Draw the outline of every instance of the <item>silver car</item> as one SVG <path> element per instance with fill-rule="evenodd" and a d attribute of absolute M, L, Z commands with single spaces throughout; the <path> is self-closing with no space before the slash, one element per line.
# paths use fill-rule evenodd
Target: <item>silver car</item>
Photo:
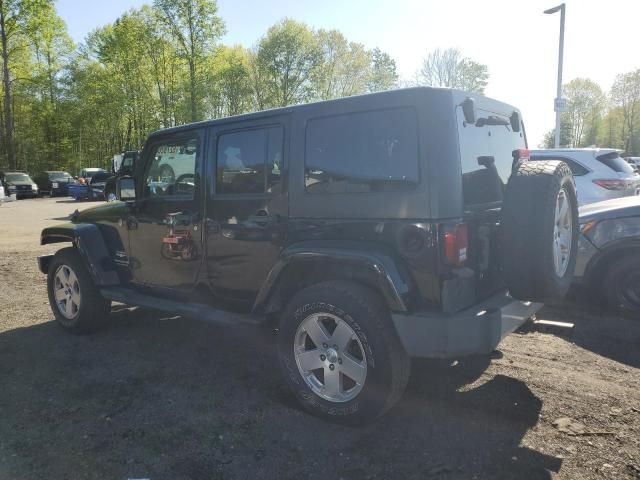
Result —
<path fill-rule="evenodd" d="M 610 199 L 636 195 L 640 195 L 640 176 L 631 165 L 620 156 L 621 151 L 609 148 L 573 148 L 566 149 L 531 150 L 530 154 L 531 160 L 542 160 L 559 159 L 567 163 L 572 170 L 576 184 L 579 204 L 583 205 Z"/>

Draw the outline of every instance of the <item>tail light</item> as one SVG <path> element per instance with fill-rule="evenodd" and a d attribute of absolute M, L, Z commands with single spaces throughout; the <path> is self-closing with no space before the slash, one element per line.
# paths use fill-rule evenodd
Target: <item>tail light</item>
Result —
<path fill-rule="evenodd" d="M 529 160 L 530 158 L 530 151 L 527 149 L 518 149 L 513 151 L 513 157 L 517 160 Z"/>
<path fill-rule="evenodd" d="M 608 190 L 625 190 L 628 186 L 627 182 L 623 180 L 615 179 L 593 179 L 593 183 L 599 186 Z"/>
<path fill-rule="evenodd" d="M 462 265 L 467 260 L 468 242 L 468 226 L 464 223 L 453 226 L 445 227 L 445 231 L 443 236 L 444 244 L 444 252 L 447 262 L 457 266 Z"/>

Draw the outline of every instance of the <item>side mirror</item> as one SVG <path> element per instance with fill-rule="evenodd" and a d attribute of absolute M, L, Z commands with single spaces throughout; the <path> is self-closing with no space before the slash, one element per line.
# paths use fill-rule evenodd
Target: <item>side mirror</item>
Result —
<path fill-rule="evenodd" d="M 116 181 L 116 197 L 122 201 L 131 201 L 136 199 L 135 180 L 131 177 L 119 177 Z"/>
<path fill-rule="evenodd" d="M 474 99 L 468 96 L 460 105 L 462 109 L 465 121 L 468 124 L 474 124 L 476 120 L 476 112 Z"/>

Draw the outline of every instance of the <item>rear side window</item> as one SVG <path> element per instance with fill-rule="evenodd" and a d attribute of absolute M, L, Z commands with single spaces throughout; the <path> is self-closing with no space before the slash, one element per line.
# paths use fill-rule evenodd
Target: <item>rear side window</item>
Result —
<path fill-rule="evenodd" d="M 598 156 L 597 155 L 596 159 L 610 168 L 617 172 L 624 173 L 633 173 L 634 171 L 633 167 L 626 162 L 617 152 L 613 152 Z"/>
<path fill-rule="evenodd" d="M 467 206 L 478 205 L 502 201 L 504 190 L 512 171 L 514 150 L 526 148 L 526 143 L 522 131 L 514 132 L 509 124 L 509 117 L 478 109 L 477 114 L 478 118 L 498 117 L 504 120 L 507 125 L 484 125 L 479 127 L 473 124 L 466 124 L 462 110 L 458 107 L 457 112 L 458 129 L 460 138 L 460 150 L 464 203 Z"/>
<path fill-rule="evenodd" d="M 366 193 L 380 191 L 400 191 L 414 189 L 419 182 L 417 118 L 414 110 L 410 108 L 397 108 L 319 118 L 311 120 L 307 123 L 305 157 L 305 185 L 308 193 Z"/>
<path fill-rule="evenodd" d="M 281 176 L 283 156 L 283 129 L 280 125 L 271 127 L 248 129 L 219 135 L 217 149 L 217 177 L 216 192 L 224 194 L 278 193 L 281 189 Z"/>

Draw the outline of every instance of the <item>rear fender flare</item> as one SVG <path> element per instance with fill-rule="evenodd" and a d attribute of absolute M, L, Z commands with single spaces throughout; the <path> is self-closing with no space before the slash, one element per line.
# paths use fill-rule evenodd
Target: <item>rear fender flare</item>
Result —
<path fill-rule="evenodd" d="M 46 228 L 41 232 L 41 245 L 64 242 L 71 242 L 78 251 L 94 281 L 97 286 L 102 287 L 119 285 L 120 281 L 113 260 L 110 255 L 103 237 L 97 225 L 91 224 L 76 224 L 70 223 Z"/>
<path fill-rule="evenodd" d="M 282 281 L 288 276 L 294 266 L 307 265 L 311 268 L 318 265 L 326 266 L 330 264 L 347 265 L 351 267 L 356 267 L 360 278 L 366 278 L 368 284 L 380 292 L 391 311 L 400 312 L 406 312 L 411 289 L 408 275 L 391 256 L 385 253 L 364 249 L 297 244 L 284 250 L 279 259 L 270 272 L 256 298 L 253 308 L 254 313 L 263 312 L 267 310 Z"/>

